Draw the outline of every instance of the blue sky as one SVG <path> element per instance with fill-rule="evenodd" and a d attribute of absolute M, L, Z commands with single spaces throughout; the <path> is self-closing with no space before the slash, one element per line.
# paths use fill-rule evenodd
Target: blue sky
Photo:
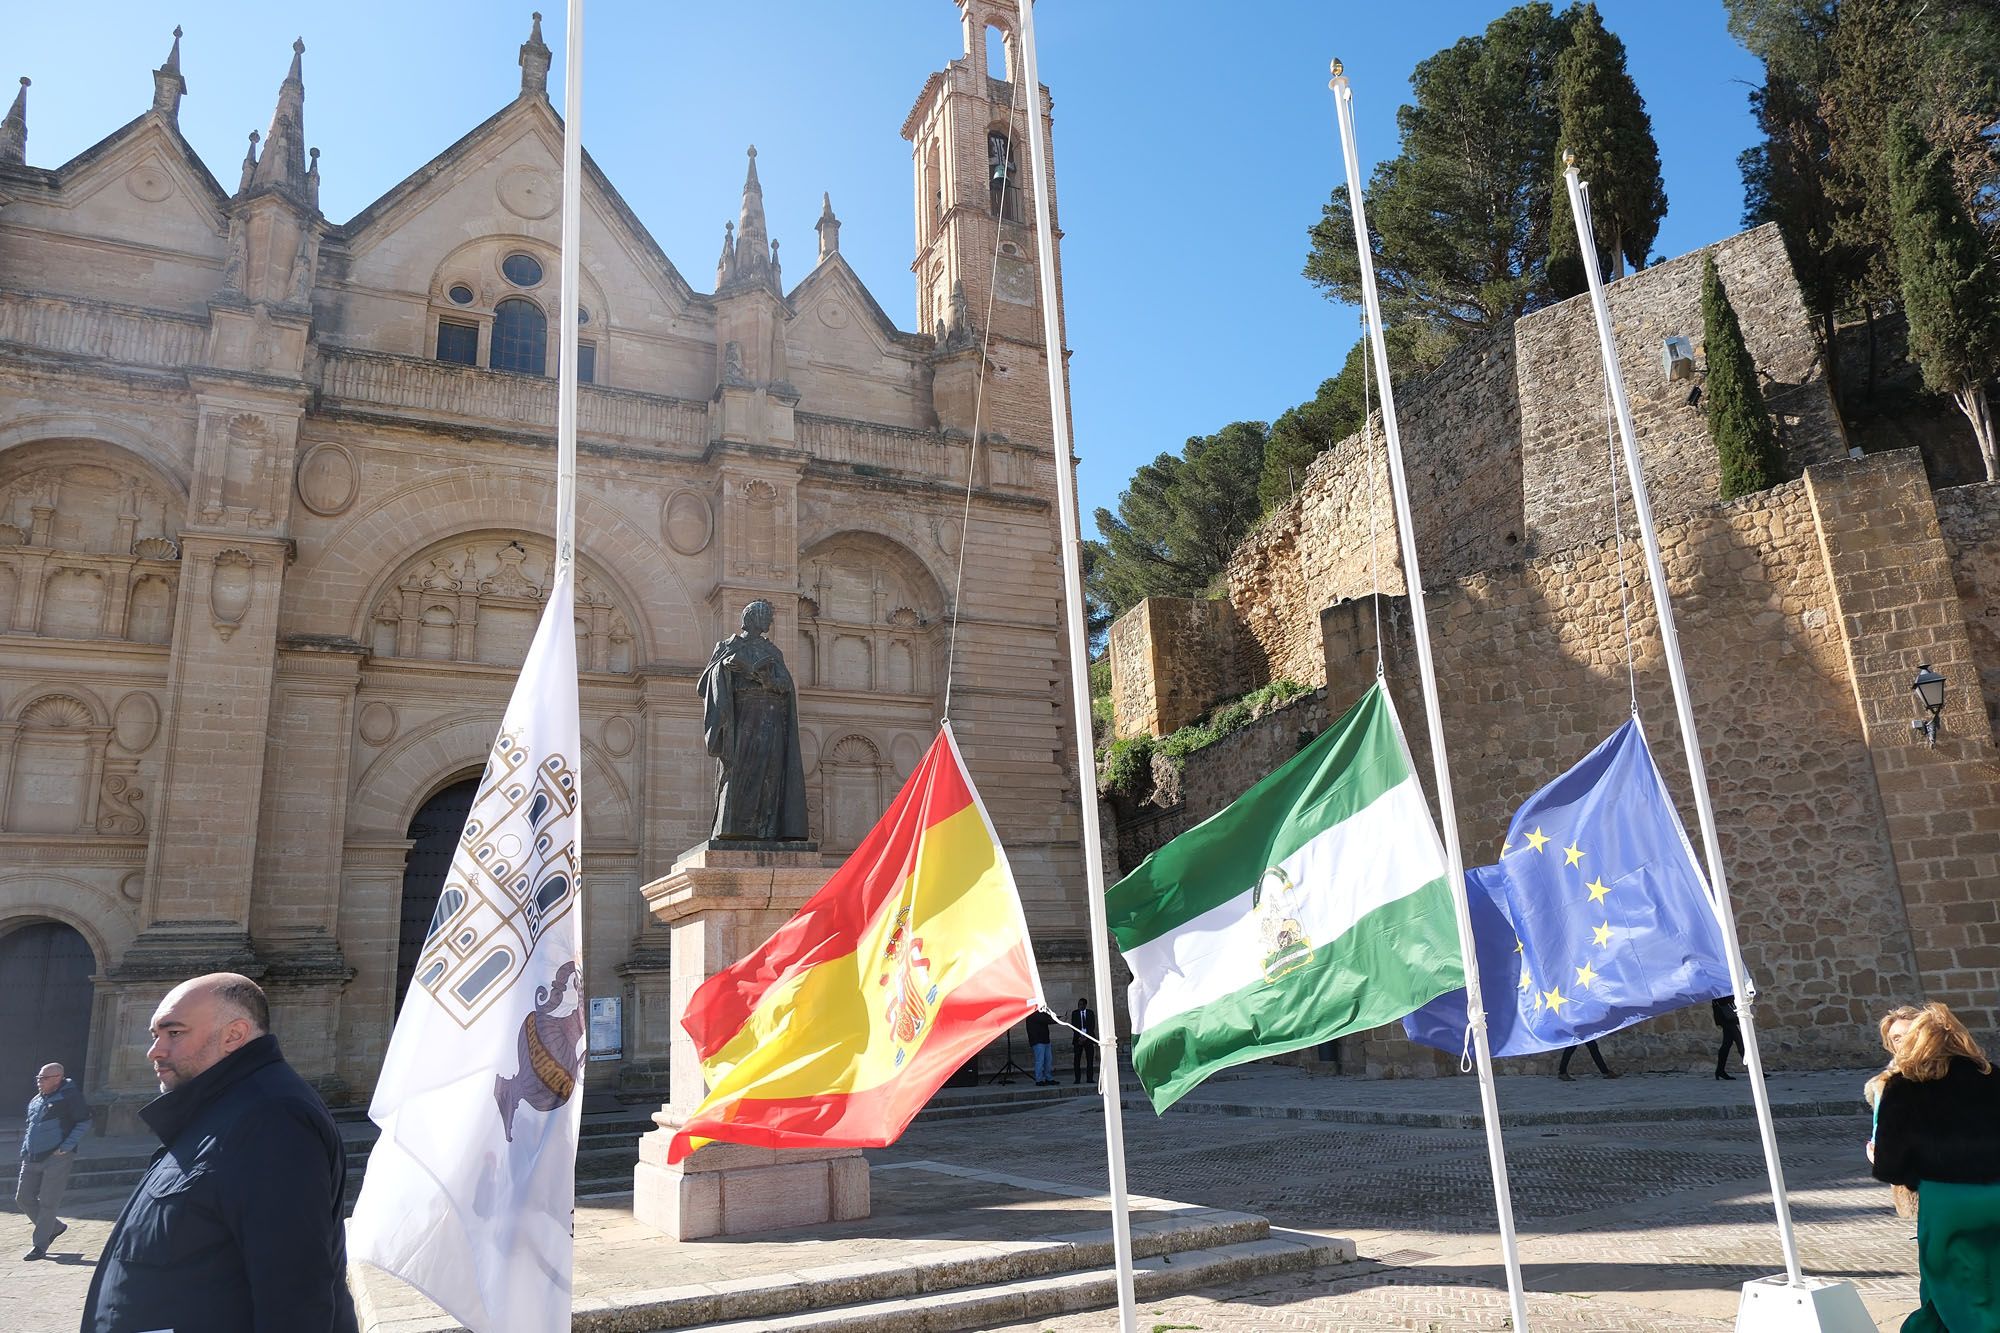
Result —
<path fill-rule="evenodd" d="M 1135 467 L 1235 419 L 1268 419 L 1312 395 L 1358 333 L 1355 311 L 1327 302 L 1299 276 L 1309 227 L 1340 173 L 1326 61 L 1339 54 L 1354 84 L 1363 166 L 1395 151 L 1394 115 L 1415 62 L 1484 25 L 1506 5 L 1455 0 L 1392 4 L 1340 1 L 1044 0 L 1036 9 L 1041 78 L 1052 90 L 1083 510 L 1112 506 Z M 911 166 L 899 128 L 927 74 L 962 51 L 952 0 L 733 0 L 728 5 L 589 0 L 586 45 L 585 143 L 685 276 L 701 290 L 710 285 L 723 222 L 735 215 L 746 143 L 756 143 L 771 226 L 796 282 L 809 266 L 823 189 L 842 219 L 841 249 L 898 324 L 913 327 Z M 10 13 L 4 88 L 30 75 L 29 163 L 55 167 L 145 109 L 176 23 L 184 25 L 182 130 L 225 185 L 233 185 L 249 129 L 264 129 L 296 35 L 306 40 L 307 142 L 322 148 L 322 208 L 343 222 L 515 95 L 531 3 L 412 0 L 284 7 L 203 0 L 71 0 Z M 1678 254 L 1738 231 L 1743 197 L 1734 159 L 1754 138 L 1745 98 L 1760 69 L 1728 36 L 1720 0 L 1675 5 L 1599 0 L 1654 118 L 1671 206 L 1656 253 Z M 561 0 L 542 0 L 556 60 L 551 92 L 561 105 Z"/>

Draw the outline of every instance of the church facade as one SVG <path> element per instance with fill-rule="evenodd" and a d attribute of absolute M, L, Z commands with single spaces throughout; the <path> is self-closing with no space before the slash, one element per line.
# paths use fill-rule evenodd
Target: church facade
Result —
<path fill-rule="evenodd" d="M 0 955 L 5 1079 L 48 1058 L 73 1065 L 119 1127 L 152 1090 L 143 1032 L 160 994 L 187 974 L 230 967 L 262 980 L 289 1057 L 336 1101 L 366 1101 L 483 760 L 549 588 L 561 125 L 546 95 L 550 53 L 537 27 L 521 48 L 521 95 L 345 224 L 320 213 L 318 152 L 307 150 L 303 47 L 295 47 L 270 126 L 224 186 L 181 137 L 179 37 L 143 114 L 61 167 L 28 165 L 26 87 L 0 131 Z M 901 132 L 913 147 L 919 330 L 898 330 L 841 255 L 831 203 L 817 221 L 817 257 L 788 285 L 750 149 L 740 208 L 706 291 L 682 275 L 595 166 L 585 163 L 576 634 L 582 683 L 586 941 L 594 1084 L 642 1094 L 664 1087 L 670 1025 L 666 940 L 637 891 L 708 833 L 716 794 L 694 685 L 712 644 L 760 597 L 797 682 L 811 830 L 831 864 L 861 838 L 948 714 L 1014 865 L 1052 995 L 1080 993 L 1088 952 L 1056 530 L 1054 462 L 1031 213 L 1017 177 L 1027 119 L 1010 81 L 988 76 L 987 43 L 1003 43 L 1012 77 L 1011 5 L 960 0 L 966 51 L 927 79 Z"/>

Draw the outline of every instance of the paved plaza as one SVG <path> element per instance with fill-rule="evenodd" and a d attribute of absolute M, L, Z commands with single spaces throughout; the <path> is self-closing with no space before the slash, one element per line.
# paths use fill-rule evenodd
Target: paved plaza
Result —
<path fill-rule="evenodd" d="M 1130 1188 L 1138 1194 L 1266 1215 L 1274 1226 L 1353 1238 L 1358 1262 L 1242 1281 L 1142 1304 L 1141 1329 L 1443 1332 L 1504 1329 L 1507 1315 L 1475 1088 L 1469 1079 L 1358 1082 L 1274 1069 L 1215 1079 L 1163 1119 L 1137 1104 L 1125 1112 Z M 1782 1269 L 1747 1086 L 1688 1075 L 1632 1075 L 1611 1083 L 1586 1075 L 1571 1085 L 1529 1075 L 1500 1080 L 1513 1193 L 1535 1329 L 1619 1332 L 1729 1329 L 1740 1283 Z M 1803 1260 L 1809 1271 L 1853 1280 L 1883 1329 L 1894 1329 L 1916 1302 L 1914 1228 L 1891 1213 L 1886 1192 L 1866 1176 L 1859 1071 L 1773 1077 L 1772 1088 Z M 1081 1098 L 1021 1114 L 917 1123 L 898 1146 L 870 1154 L 892 1180 L 926 1161 L 1101 1190 L 1105 1179 L 1100 1104 Z M 0 1291 L 0 1329 L 71 1330 L 91 1268 L 120 1200 L 102 1194 L 78 1201 L 51 1263 L 19 1264 L 26 1223 L 17 1213 L 0 1214 L 0 1254 L 8 1266 Z M 584 1201 L 601 1214 L 638 1273 L 649 1260 L 615 1192 Z M 1101 1311 L 1008 1326 L 1007 1333 L 1114 1329 L 1116 1317 Z M 879 1175 L 876 1237 L 887 1238 L 898 1189 Z M 937 1219 L 934 1195 L 923 1225 L 950 1234 L 964 1219 Z"/>

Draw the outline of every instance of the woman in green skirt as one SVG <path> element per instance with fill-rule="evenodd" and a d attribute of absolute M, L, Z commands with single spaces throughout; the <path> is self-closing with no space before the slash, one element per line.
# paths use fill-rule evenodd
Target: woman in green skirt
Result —
<path fill-rule="evenodd" d="M 1872 1166 L 1876 1179 L 1915 1190 L 1918 1197 L 1918 1255 L 1921 1306 L 1903 1323 L 1903 1333 L 2000 1333 L 2000 1079 L 1974 1039 L 1945 1005 L 1934 1003 L 1924 1007 L 1903 1032 L 1878 1100 Z"/>

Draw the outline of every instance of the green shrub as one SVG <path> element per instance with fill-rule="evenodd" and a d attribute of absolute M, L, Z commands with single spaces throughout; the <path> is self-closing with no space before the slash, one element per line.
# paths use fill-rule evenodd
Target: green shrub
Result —
<path fill-rule="evenodd" d="M 1107 749 L 1099 779 L 1100 793 L 1115 795 L 1137 803 L 1150 793 L 1152 782 L 1152 757 L 1156 743 L 1148 733 L 1113 742 Z"/>

